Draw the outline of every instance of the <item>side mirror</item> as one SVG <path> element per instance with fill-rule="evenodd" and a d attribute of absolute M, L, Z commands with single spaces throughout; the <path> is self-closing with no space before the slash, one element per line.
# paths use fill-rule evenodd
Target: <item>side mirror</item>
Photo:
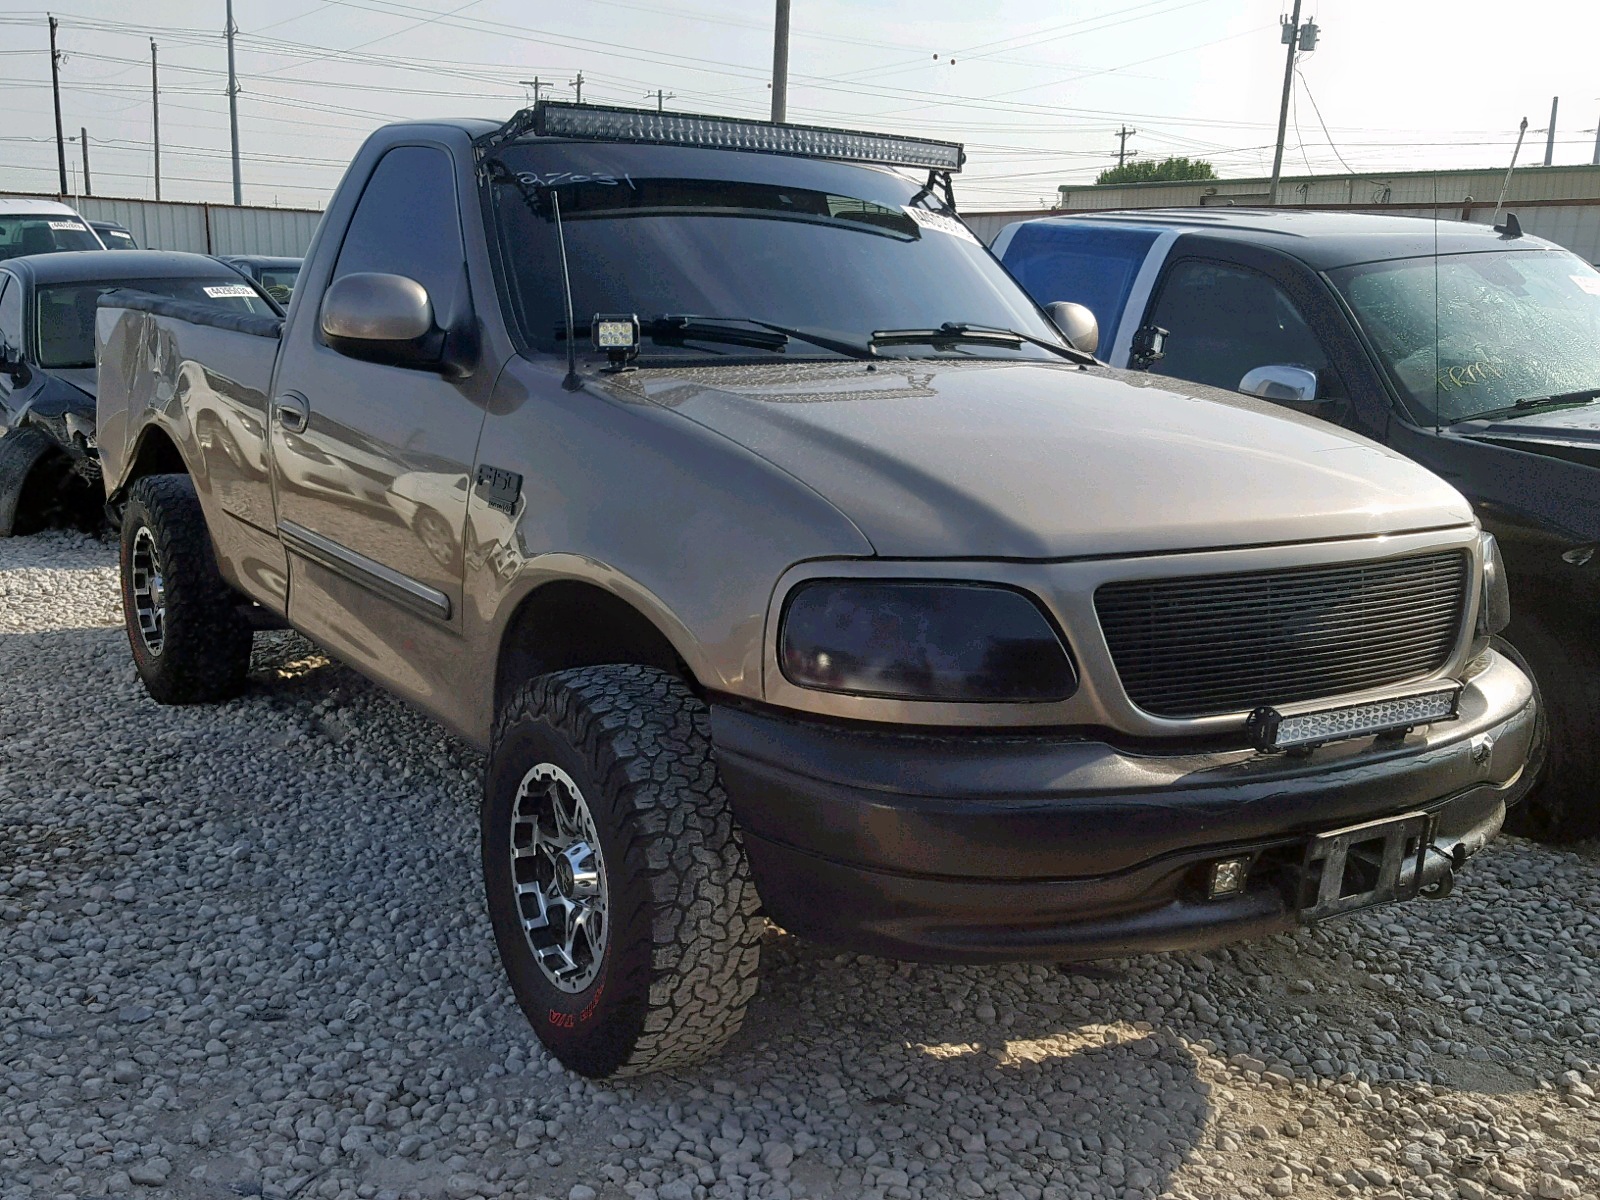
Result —
<path fill-rule="evenodd" d="M 0 374 L 18 381 L 23 380 L 27 373 L 27 368 L 21 359 L 20 350 L 0 342 Z"/>
<path fill-rule="evenodd" d="M 408 277 L 382 273 L 354 273 L 338 279 L 326 290 L 321 311 L 321 330 L 329 347 L 349 357 L 391 365 L 424 368 L 440 366 L 446 334 L 435 325 L 433 306 L 425 287 Z"/>
<path fill-rule="evenodd" d="M 1259 367 L 1248 372 L 1237 387 L 1240 392 L 1273 401 L 1299 403 L 1312 403 L 1316 401 L 1318 377 L 1314 370 L 1292 365 L 1279 364 Z"/>
<path fill-rule="evenodd" d="M 1074 348 L 1089 354 L 1094 354 L 1098 346 L 1099 333 L 1097 319 L 1092 311 L 1082 304 L 1061 301 L 1046 304 L 1045 311 L 1066 339 Z"/>

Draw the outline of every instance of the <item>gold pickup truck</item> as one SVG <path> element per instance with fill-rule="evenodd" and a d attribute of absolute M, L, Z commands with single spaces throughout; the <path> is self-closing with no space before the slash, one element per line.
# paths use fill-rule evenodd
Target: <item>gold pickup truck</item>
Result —
<path fill-rule="evenodd" d="M 563 1063 L 595 1077 L 681 1065 L 724 1045 L 754 994 L 765 920 L 837 947 L 932 961 L 1063 960 L 1207 946 L 1412 897 L 1446 895 L 1466 860 L 1497 834 L 1528 756 L 1535 709 L 1529 680 L 1489 645 L 1509 606 L 1497 553 L 1457 491 L 1380 445 L 1249 397 L 1112 370 L 1072 346 L 953 213 L 960 146 L 869 134 L 547 102 L 508 121 L 395 124 L 371 136 L 331 202 L 282 324 L 120 292 L 99 310 L 99 423 L 106 488 L 121 521 L 123 593 L 132 655 L 152 697 L 167 704 L 223 700 L 245 686 L 253 626 L 281 619 L 488 752 L 481 843 L 487 901 L 506 974 L 532 1026 Z"/>

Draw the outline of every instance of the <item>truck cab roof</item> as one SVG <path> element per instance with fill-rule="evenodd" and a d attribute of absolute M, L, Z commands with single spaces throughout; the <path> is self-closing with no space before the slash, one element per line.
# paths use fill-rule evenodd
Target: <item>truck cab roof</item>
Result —
<path fill-rule="evenodd" d="M 1527 235 L 1510 237 L 1485 224 L 1411 216 L 1311 210 L 1219 207 L 1117 211 L 1038 218 L 1007 226 L 995 239 L 994 250 L 999 256 L 1020 227 L 1120 228 L 1183 235 L 1266 246 L 1292 256 L 1318 271 L 1374 261 L 1496 250 L 1544 250 L 1556 248 L 1553 243 Z"/>

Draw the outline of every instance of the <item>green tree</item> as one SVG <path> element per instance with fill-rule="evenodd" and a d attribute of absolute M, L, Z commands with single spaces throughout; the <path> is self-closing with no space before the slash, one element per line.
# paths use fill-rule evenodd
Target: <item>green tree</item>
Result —
<path fill-rule="evenodd" d="M 1184 157 L 1169 157 L 1159 162 L 1148 160 L 1127 163 L 1101 172 L 1095 181 L 1098 185 L 1177 181 L 1215 180 L 1216 174 L 1211 164 L 1203 160 L 1194 160 Z"/>

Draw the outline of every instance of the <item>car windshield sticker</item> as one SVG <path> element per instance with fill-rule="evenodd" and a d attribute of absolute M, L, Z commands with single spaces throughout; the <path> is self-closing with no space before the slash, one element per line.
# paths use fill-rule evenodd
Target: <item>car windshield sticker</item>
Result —
<path fill-rule="evenodd" d="M 1574 274 L 1569 277 L 1581 290 L 1592 295 L 1600 295 L 1600 274 Z"/>
<path fill-rule="evenodd" d="M 48 222 L 48 227 L 52 230 L 63 230 L 80 231 L 85 227 L 76 222 L 70 221 L 53 220 Z"/>
<path fill-rule="evenodd" d="M 254 294 L 253 290 L 247 285 L 233 285 L 204 286 L 203 290 L 207 296 L 214 299 L 231 298 L 251 298 Z"/>
<path fill-rule="evenodd" d="M 903 211 L 917 224 L 923 228 L 944 233 L 978 244 L 978 239 L 964 223 L 956 218 L 915 206 L 904 206 Z"/>

